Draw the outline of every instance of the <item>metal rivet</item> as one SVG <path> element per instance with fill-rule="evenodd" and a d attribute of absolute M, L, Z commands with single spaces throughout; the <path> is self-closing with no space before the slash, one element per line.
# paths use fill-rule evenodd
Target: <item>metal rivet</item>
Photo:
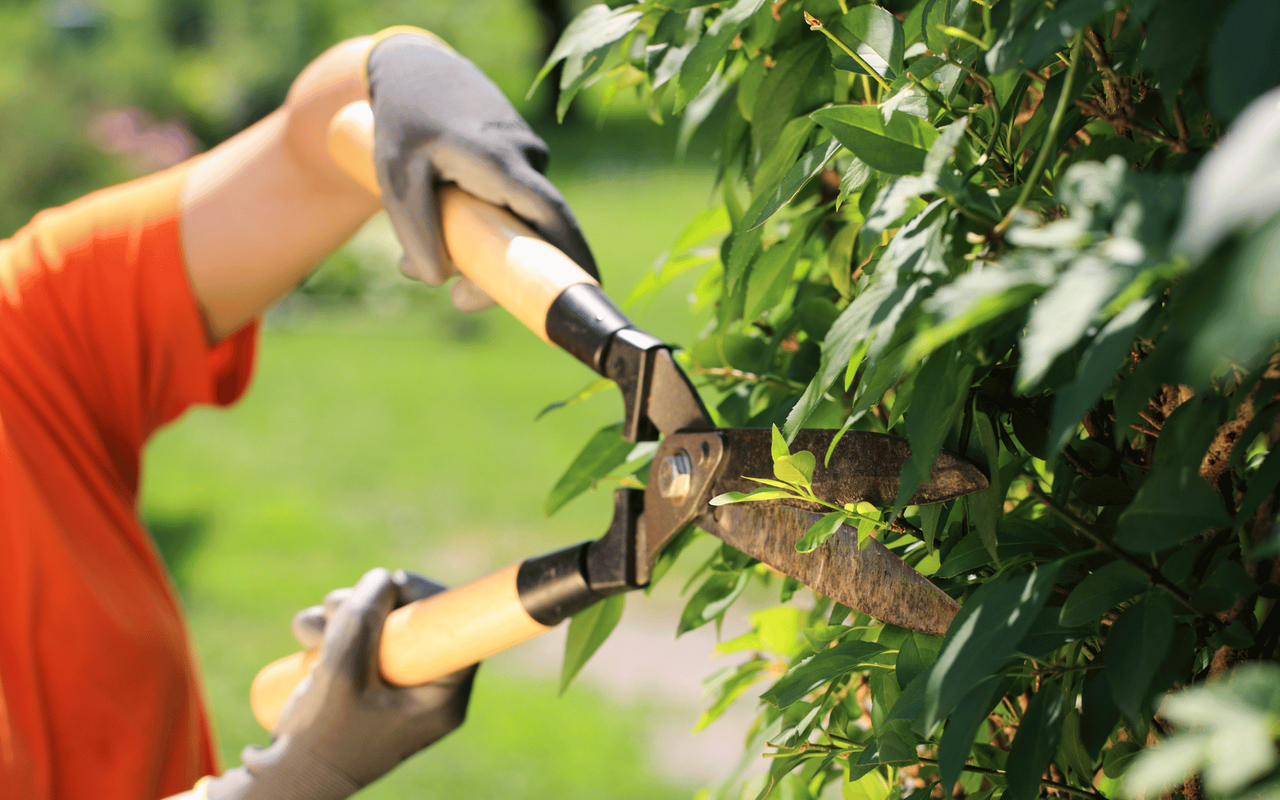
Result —
<path fill-rule="evenodd" d="M 659 490 L 662 497 L 670 499 L 681 499 L 689 493 L 691 486 L 692 463 L 687 452 L 683 449 L 665 459 L 660 465 L 658 472 Z"/>

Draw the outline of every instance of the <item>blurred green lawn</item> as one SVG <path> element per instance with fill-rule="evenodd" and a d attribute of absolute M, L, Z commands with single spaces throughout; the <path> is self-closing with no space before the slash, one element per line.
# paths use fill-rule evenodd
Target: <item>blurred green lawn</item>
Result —
<path fill-rule="evenodd" d="M 543 406 L 574 394 L 594 377 L 585 367 L 537 339 L 498 308 L 467 318 L 452 311 L 439 292 L 413 291 L 408 310 L 386 318 L 357 305 L 276 313 L 263 331 L 257 375 L 244 401 L 228 411 L 196 410 L 156 438 L 146 456 L 143 511 L 175 573 L 202 661 L 225 764 L 235 764 L 242 745 L 266 740 L 247 708 L 248 686 L 259 667 L 296 648 L 288 632 L 291 614 L 377 565 L 411 567 L 455 585 L 523 557 L 603 534 L 610 512 L 609 490 L 583 497 L 549 520 L 540 511 L 546 492 L 592 433 L 621 416 L 617 393 L 607 393 L 533 421 Z M 654 767 L 645 748 L 659 708 L 613 706 L 580 685 L 557 697 L 553 678 L 523 675 L 499 665 L 482 669 L 465 727 L 364 794 L 368 797 L 656 798 L 689 796 L 689 787 L 672 786 Z M 571 168 L 552 174 L 578 212 L 612 295 L 622 299 L 683 225 L 708 202 L 713 176 L 694 162 L 681 168 L 618 145 L 593 154 L 589 143 L 618 136 L 606 129 L 553 143 L 553 158 Z M 699 325 L 682 298 L 694 276 L 669 289 L 637 321 L 666 339 L 687 339 Z"/>

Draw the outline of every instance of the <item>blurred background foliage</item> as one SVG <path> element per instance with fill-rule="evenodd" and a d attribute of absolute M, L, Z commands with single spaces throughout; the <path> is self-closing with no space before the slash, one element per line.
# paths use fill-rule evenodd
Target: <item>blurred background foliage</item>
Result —
<path fill-rule="evenodd" d="M 522 109 L 537 119 L 547 101 L 545 93 L 525 99 L 533 74 L 558 34 L 556 21 L 582 8 L 575 0 L 479 0 L 465 4 L 388 0 L 372 3 L 346 3 L 335 0 L 295 3 L 242 0 L 42 0 L 0 4 L 0 120 L 0 150 L 9 166 L 0 177 L 0 236 L 7 236 L 39 210 L 65 202 L 94 189 L 165 166 L 227 138 L 278 107 L 297 72 L 324 49 L 346 37 L 374 32 L 391 24 L 418 25 L 436 32 L 477 62 Z"/>

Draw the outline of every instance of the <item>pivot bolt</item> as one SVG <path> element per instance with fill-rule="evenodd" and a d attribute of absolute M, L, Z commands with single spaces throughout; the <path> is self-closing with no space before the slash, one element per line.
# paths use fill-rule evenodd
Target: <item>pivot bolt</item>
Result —
<path fill-rule="evenodd" d="M 688 453 L 682 449 L 662 461 L 658 470 L 658 483 L 661 496 L 668 499 L 681 499 L 688 495 L 691 488 L 692 463 Z"/>

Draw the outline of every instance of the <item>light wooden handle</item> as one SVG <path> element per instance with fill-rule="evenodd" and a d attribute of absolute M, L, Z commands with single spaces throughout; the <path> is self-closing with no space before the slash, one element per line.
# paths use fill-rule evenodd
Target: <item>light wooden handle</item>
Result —
<path fill-rule="evenodd" d="M 517 592 L 517 574 L 522 564 L 518 563 L 460 587 L 405 606 L 391 613 L 384 624 L 379 654 L 382 676 L 391 684 L 402 686 L 424 684 L 479 661 L 548 631 L 552 628 L 535 620 L 526 611 Z M 282 708 L 296 686 L 310 674 L 318 659 L 318 650 L 296 653 L 269 664 L 258 673 L 251 687 L 250 700 L 254 715 L 266 730 L 273 730 Z"/>
<path fill-rule="evenodd" d="M 547 312 L 553 301 L 569 286 L 580 283 L 599 284 L 560 250 L 548 243 L 509 212 L 469 195 L 452 184 L 439 190 L 439 203 L 445 246 L 460 271 L 537 335 L 550 342 L 545 325 Z M 329 130 L 329 152 L 335 163 L 369 191 L 380 194 L 373 158 L 373 115 L 368 103 L 361 101 L 346 106 L 334 117 Z"/>

